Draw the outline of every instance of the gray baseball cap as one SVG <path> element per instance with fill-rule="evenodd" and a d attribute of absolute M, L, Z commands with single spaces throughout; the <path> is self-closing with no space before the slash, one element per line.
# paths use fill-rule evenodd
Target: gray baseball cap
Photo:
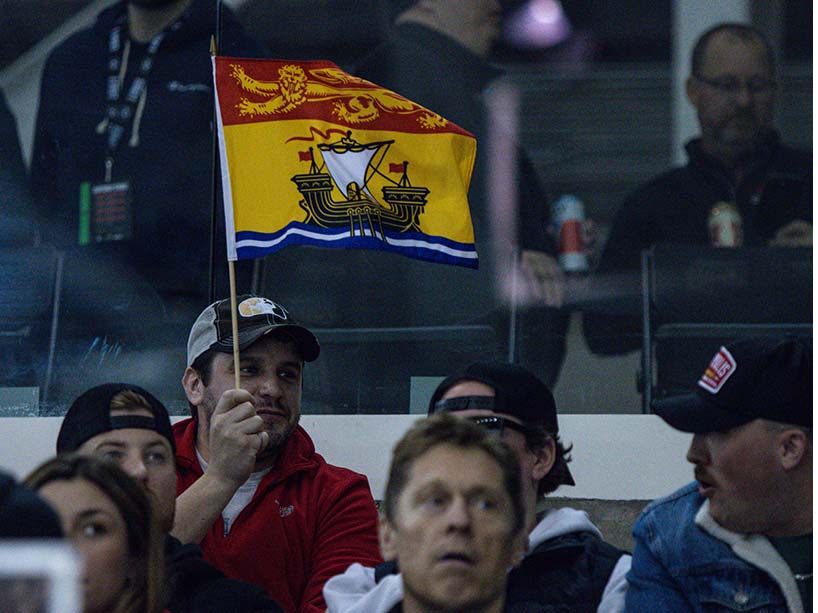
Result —
<path fill-rule="evenodd" d="M 320 345 L 311 331 L 295 322 L 289 315 L 285 307 L 264 297 L 249 295 L 243 295 L 236 298 L 236 313 L 238 329 L 239 349 L 245 349 L 262 337 L 275 331 L 285 335 L 293 340 L 304 362 L 314 361 L 320 353 Z M 229 299 L 223 299 L 208 306 L 198 317 L 191 329 L 187 346 L 187 365 L 191 366 L 198 357 L 210 349 L 226 353 L 232 352 L 233 342 L 231 316 L 231 304 Z"/>

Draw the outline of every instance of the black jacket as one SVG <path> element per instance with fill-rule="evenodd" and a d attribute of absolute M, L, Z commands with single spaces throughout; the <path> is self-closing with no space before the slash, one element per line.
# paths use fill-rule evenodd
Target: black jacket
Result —
<path fill-rule="evenodd" d="M 197 544 L 183 544 L 169 535 L 165 542 L 168 600 L 165 608 L 172 613 L 281 613 L 282 609 L 268 597 L 262 588 L 249 583 L 231 579 L 203 559 L 201 550 Z"/>
<path fill-rule="evenodd" d="M 642 251 L 658 243 L 709 245 L 708 217 L 713 205 L 720 201 L 734 202 L 742 217 L 744 245 L 749 247 L 766 245 L 781 227 L 794 220 L 812 221 L 812 153 L 794 149 L 780 143 L 776 134 L 772 133 L 756 155 L 747 164 L 743 179 L 736 185 L 722 165 L 703 151 L 699 138 L 686 145 L 689 161 L 685 166 L 675 168 L 657 177 L 638 189 L 626 199 L 614 219 L 608 239 L 600 259 L 597 273 L 629 272 L 635 276 L 639 274 Z M 640 315 L 618 316 L 601 312 L 586 312 L 584 320 L 585 337 L 589 347 L 594 353 L 613 354 L 634 350 L 641 346 L 641 319 Z"/>
<path fill-rule="evenodd" d="M 93 27 L 74 34 L 50 52 L 43 71 L 30 174 L 45 241 L 53 243 L 88 262 L 95 260 L 101 266 L 113 260 L 131 268 L 162 296 L 207 297 L 210 242 L 213 147 L 213 89 L 209 47 L 215 28 L 215 2 L 196 0 L 190 5 L 179 29 L 169 33 L 160 45 L 147 80 L 145 107 L 138 122 L 129 123 L 113 160 L 113 181 L 130 179 L 134 196 L 133 239 L 127 241 L 78 246 L 79 192 L 81 182 L 101 182 L 105 176 L 106 132 L 99 127 L 106 114 L 106 81 L 110 31 L 126 12 L 126 2 L 122 1 L 100 13 Z M 228 9 L 223 10 L 220 54 L 258 57 L 262 48 L 250 39 Z M 147 47 L 132 42 L 126 80 L 126 88 Z M 223 229 L 217 251 L 218 262 L 225 262 Z M 216 218 L 223 227 L 223 213 Z M 106 276 L 104 267 L 96 275 Z"/>
<path fill-rule="evenodd" d="M 576 613 L 595 612 L 615 566 L 625 552 L 616 548 L 590 532 L 572 532 L 543 542 L 524 558 L 523 562 L 509 574 L 506 604 L 506 613 L 554 613 L 563 611 Z"/>

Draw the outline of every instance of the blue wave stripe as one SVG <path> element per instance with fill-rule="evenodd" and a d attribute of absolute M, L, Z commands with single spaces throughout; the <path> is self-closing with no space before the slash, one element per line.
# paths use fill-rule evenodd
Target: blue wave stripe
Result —
<path fill-rule="evenodd" d="M 349 231 L 345 228 L 324 229 L 296 222 L 275 233 L 262 233 L 250 231 L 243 231 L 236 234 L 237 258 L 242 259 L 257 258 L 288 246 L 301 245 L 336 248 L 357 248 L 385 250 L 426 261 L 478 268 L 478 259 L 474 245 L 462 243 L 438 236 L 431 236 L 416 232 L 402 233 L 386 232 L 386 241 L 374 236 L 349 236 Z"/>

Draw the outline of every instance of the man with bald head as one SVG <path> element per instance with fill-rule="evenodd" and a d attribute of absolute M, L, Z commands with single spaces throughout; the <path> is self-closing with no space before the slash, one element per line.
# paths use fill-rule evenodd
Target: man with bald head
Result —
<path fill-rule="evenodd" d="M 627 198 L 616 215 L 596 272 L 603 273 L 639 271 L 641 252 L 659 243 L 670 243 L 724 247 L 757 246 L 812 246 L 812 153 L 782 145 L 773 124 L 775 98 L 778 87 L 772 47 L 760 31 L 741 23 L 722 23 L 703 33 L 692 50 L 690 74 L 686 82 L 686 95 L 697 114 L 701 135 L 687 143 L 688 163 L 667 172 L 645 184 Z M 640 318 L 589 313 L 585 317 L 587 343 L 594 353 L 622 353 L 642 346 Z M 732 229 L 727 235 L 712 231 L 710 225 L 723 226 L 727 218 Z"/>

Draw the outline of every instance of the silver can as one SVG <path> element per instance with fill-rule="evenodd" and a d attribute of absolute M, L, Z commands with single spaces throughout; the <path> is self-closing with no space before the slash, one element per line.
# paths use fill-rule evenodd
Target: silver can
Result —
<path fill-rule="evenodd" d="M 740 247 L 743 243 L 743 229 L 742 218 L 735 204 L 729 202 L 721 201 L 712 206 L 708 219 L 708 229 L 711 246 L 718 247 Z"/>

